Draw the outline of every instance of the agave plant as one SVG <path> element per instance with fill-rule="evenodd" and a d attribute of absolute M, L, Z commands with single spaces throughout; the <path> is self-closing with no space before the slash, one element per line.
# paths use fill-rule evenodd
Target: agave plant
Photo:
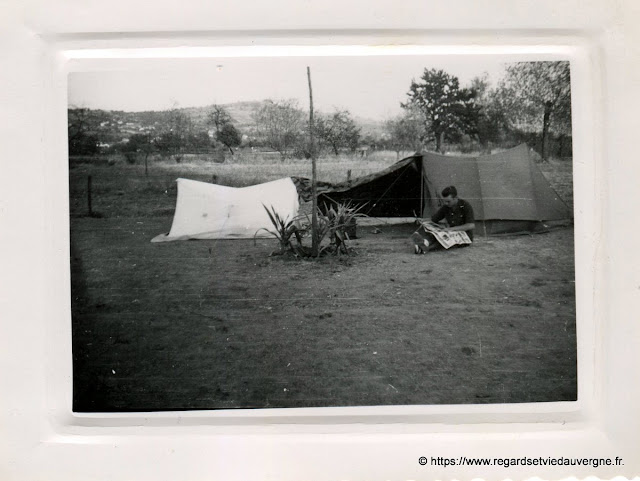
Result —
<path fill-rule="evenodd" d="M 275 251 L 270 255 L 281 255 L 290 250 L 299 257 L 309 257 L 313 255 L 312 249 L 302 243 L 302 237 L 309 231 L 319 245 L 317 257 L 331 250 L 336 254 L 349 253 L 346 243 L 349 238 L 348 231 L 355 223 L 356 218 L 365 216 L 359 212 L 365 205 L 356 206 L 350 202 L 343 204 L 337 203 L 322 210 L 318 207 L 317 214 L 317 226 L 315 230 L 311 229 L 310 213 L 304 215 L 306 222 L 299 223 L 299 218 L 290 219 L 281 217 L 273 207 L 269 208 L 263 204 L 274 229 L 262 228 L 255 232 L 254 239 L 260 231 L 266 231 L 279 241 L 279 251 Z M 329 242 L 323 244 L 323 241 L 328 238 Z M 296 243 L 291 241 L 295 235 Z"/>
<path fill-rule="evenodd" d="M 349 239 L 348 230 L 355 225 L 356 218 L 365 216 L 360 211 L 365 205 L 357 206 L 350 201 L 344 204 L 338 203 L 330 206 L 326 211 L 325 215 L 329 223 L 329 235 L 332 245 L 334 245 L 337 253 L 343 252 L 348 254 L 346 242 Z"/>
<path fill-rule="evenodd" d="M 280 255 L 284 254 L 287 250 L 293 250 L 291 242 L 292 235 L 296 237 L 298 244 L 301 244 L 301 237 L 296 224 L 296 219 L 283 218 L 278 214 L 273 206 L 269 208 L 263 204 L 264 209 L 265 209 L 274 228 L 275 229 L 260 228 L 254 235 L 254 244 L 255 242 L 255 238 L 260 231 L 265 231 L 273 236 L 278 240 L 280 251 L 272 253 L 272 255 L 276 254 Z"/>
<path fill-rule="evenodd" d="M 344 203 L 335 203 L 334 205 L 326 206 L 322 211 L 319 207 L 317 212 L 318 224 L 317 231 L 313 233 L 316 237 L 319 248 L 318 256 L 329 250 L 333 250 L 335 254 L 344 253 L 348 254 L 348 249 L 346 243 L 349 238 L 348 230 L 355 225 L 356 218 L 365 216 L 359 212 L 365 205 L 357 206 L 350 202 Z M 322 245 L 322 241 L 328 237 L 329 244 Z M 306 220 L 309 222 L 308 215 Z"/>

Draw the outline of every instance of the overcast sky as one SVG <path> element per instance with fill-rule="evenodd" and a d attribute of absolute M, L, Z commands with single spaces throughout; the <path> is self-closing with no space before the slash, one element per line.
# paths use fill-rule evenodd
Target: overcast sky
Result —
<path fill-rule="evenodd" d="M 425 68 L 438 68 L 458 77 L 464 87 L 472 78 L 486 73 L 495 85 L 504 71 L 505 58 L 486 55 L 466 56 L 430 56 L 394 55 L 388 56 L 340 57 L 294 57 L 155 60 L 121 62 L 116 70 L 70 73 L 69 78 L 69 106 L 128 111 L 163 110 L 173 106 L 188 107 L 256 100 L 297 98 L 302 108 L 309 108 L 306 66 L 311 68 L 314 105 L 316 109 L 329 112 L 336 108 L 349 110 L 353 115 L 376 120 L 381 120 L 400 113 L 400 102 L 405 101 L 411 80 L 419 78 Z"/>

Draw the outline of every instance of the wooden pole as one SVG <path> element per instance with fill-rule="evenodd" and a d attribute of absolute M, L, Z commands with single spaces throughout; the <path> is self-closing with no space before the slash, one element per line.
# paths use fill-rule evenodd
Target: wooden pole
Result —
<path fill-rule="evenodd" d="M 317 221 L 317 191 L 316 168 L 316 155 L 314 141 L 314 128 L 313 107 L 312 86 L 311 81 L 310 68 L 307 66 L 307 71 L 309 91 L 310 106 L 309 125 L 310 146 L 312 165 L 312 254 L 314 257 L 318 256 L 319 250 L 318 228 Z"/>

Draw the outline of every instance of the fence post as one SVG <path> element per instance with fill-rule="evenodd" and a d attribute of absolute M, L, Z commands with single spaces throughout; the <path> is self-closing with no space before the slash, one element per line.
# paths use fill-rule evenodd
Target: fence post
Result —
<path fill-rule="evenodd" d="M 87 187 L 88 203 L 88 215 L 93 218 L 92 205 L 92 176 L 88 175 Z"/>

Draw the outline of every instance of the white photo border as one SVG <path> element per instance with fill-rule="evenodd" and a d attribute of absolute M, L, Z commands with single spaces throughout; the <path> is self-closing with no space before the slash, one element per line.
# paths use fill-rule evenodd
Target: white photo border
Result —
<path fill-rule="evenodd" d="M 32 423 L 26 435 L 33 441 L 31 473 L 47 473 L 46 467 L 56 466 L 59 479 L 79 479 L 94 466 L 95 479 L 174 479 L 178 478 L 247 479 L 268 477 L 282 479 L 351 479 L 374 473 L 381 479 L 422 479 L 426 470 L 417 462 L 420 456 L 455 458 L 462 452 L 470 456 L 554 456 L 601 458 L 621 456 L 631 464 L 635 444 L 629 444 L 608 426 L 609 411 L 615 409 L 607 398 L 610 373 L 608 331 L 616 328 L 609 319 L 607 251 L 611 241 L 605 232 L 609 167 L 604 122 L 611 114 L 605 99 L 608 55 L 619 46 L 619 38 L 587 32 L 509 31 L 501 32 L 431 33 L 427 31 L 366 31 L 302 31 L 297 34 L 265 32 L 217 34 L 46 34 L 40 37 L 45 46 L 40 67 L 44 91 L 42 145 L 46 227 L 43 279 L 42 317 L 35 320 L 45 334 L 41 352 L 34 348 L 34 363 L 44 363 L 44 378 L 34 378 L 44 399 L 30 406 Z M 90 71 L 154 59 L 255 55 L 403 55 L 429 52 L 440 55 L 514 55 L 523 60 L 564 59 L 571 60 L 573 136 L 578 367 L 578 402 L 505 405 L 410 406 L 97 414 L 80 414 L 71 412 L 72 385 L 67 143 L 66 139 L 67 75 L 71 72 Z M 592 470 L 573 467 L 563 470 L 537 467 L 497 471 L 497 477 L 513 479 L 536 475 L 546 478 L 594 475 Z M 492 477 L 472 469 L 449 469 L 430 469 L 428 477 L 451 478 Z M 134 460 L 156 460 L 155 468 L 143 469 Z M 80 457 L 82 468 L 63 468 L 65 462 Z M 603 467 L 597 474 L 610 478 L 622 472 Z M 18 456 L 21 468 L 26 469 L 26 458 Z"/>

